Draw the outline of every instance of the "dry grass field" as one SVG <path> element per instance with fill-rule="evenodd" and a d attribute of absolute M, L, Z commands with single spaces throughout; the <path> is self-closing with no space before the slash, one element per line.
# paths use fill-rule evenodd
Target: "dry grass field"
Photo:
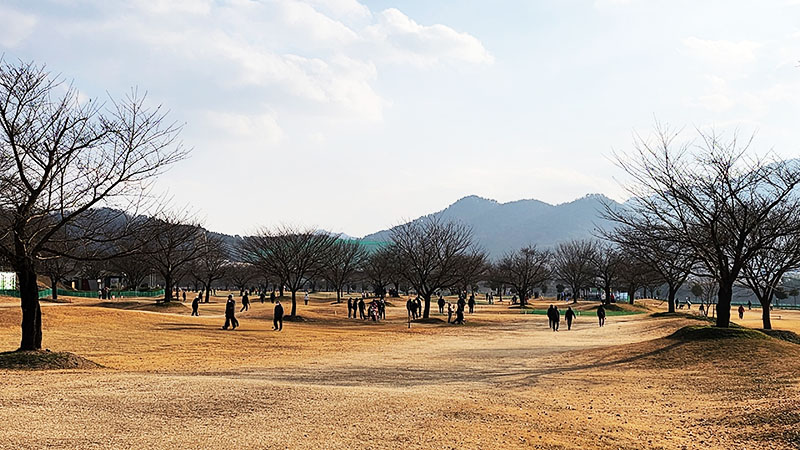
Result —
<path fill-rule="evenodd" d="M 377 323 L 347 319 L 346 305 L 321 296 L 297 307 L 305 322 L 286 322 L 282 332 L 272 332 L 272 305 L 255 302 L 248 313 L 237 314 L 242 326 L 234 331 L 222 331 L 223 297 L 200 306 L 200 317 L 191 317 L 189 305 L 163 308 L 133 301 L 110 303 L 79 299 L 67 304 L 44 303 L 45 347 L 57 351 L 69 351 L 100 364 L 102 368 L 40 371 L 0 369 L 0 448 L 224 448 L 379 449 L 383 448 L 486 449 L 515 448 L 568 449 L 586 448 L 655 449 L 712 448 L 739 449 L 800 447 L 800 346 L 747 330 L 736 330 L 727 338 L 704 339 L 704 328 L 672 334 L 685 326 L 705 324 L 687 315 L 653 317 L 659 303 L 651 302 L 647 313 L 608 317 L 607 326 L 599 328 L 591 310 L 579 317 L 571 331 L 550 332 L 544 315 L 524 314 L 505 305 L 480 305 L 464 327 L 440 323 L 407 325 L 402 299 L 388 309 L 388 320 Z M 20 311 L 14 299 L 0 299 L 0 349 L 11 350 L 18 346 Z M 800 332 L 800 312 L 775 311 L 774 327 Z M 741 325 L 758 327 L 758 311 L 749 311 Z"/>

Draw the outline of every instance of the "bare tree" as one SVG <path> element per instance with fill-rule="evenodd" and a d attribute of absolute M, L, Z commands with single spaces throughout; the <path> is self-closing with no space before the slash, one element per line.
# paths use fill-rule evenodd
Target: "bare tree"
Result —
<path fill-rule="evenodd" d="M 386 288 L 393 280 L 395 273 L 395 266 L 394 262 L 396 256 L 391 247 L 383 247 L 369 254 L 364 265 L 364 275 L 370 283 L 376 294 L 382 298 L 385 294 Z"/>
<path fill-rule="evenodd" d="M 488 273 L 489 267 L 489 263 L 485 252 L 477 249 L 472 249 L 467 253 L 457 258 L 460 260 L 459 278 L 455 285 L 460 290 L 466 292 L 474 292 L 478 289 L 479 283 L 485 279 Z"/>
<path fill-rule="evenodd" d="M 208 232 L 204 232 L 201 238 L 203 241 L 203 252 L 194 262 L 192 269 L 193 274 L 203 287 L 205 291 L 205 303 L 210 302 L 210 293 L 214 282 L 223 279 L 227 274 L 230 262 L 229 261 L 230 251 L 221 238 Z"/>
<path fill-rule="evenodd" d="M 341 302 L 341 297 L 342 291 L 354 278 L 357 272 L 361 269 L 367 258 L 367 253 L 363 246 L 357 241 L 353 240 L 337 240 L 328 253 L 328 259 L 325 264 L 325 269 L 322 274 L 325 279 L 334 287 L 337 295 L 337 302 Z"/>
<path fill-rule="evenodd" d="M 679 134 L 658 126 L 653 139 L 636 138 L 634 151 L 627 155 L 617 155 L 618 164 L 631 176 L 631 181 L 626 187 L 633 197 L 623 208 L 607 208 L 605 216 L 622 226 L 645 232 L 658 229 L 662 241 L 689 247 L 704 272 L 715 277 L 719 290 L 719 304 L 716 326 L 729 327 L 733 288 L 748 261 L 767 248 L 776 236 L 791 235 L 794 216 L 800 206 L 797 190 L 800 179 L 800 168 L 796 162 L 782 161 L 775 158 L 754 156 L 750 140 L 741 141 L 735 135 L 727 141 L 717 134 L 698 131 L 699 138 L 696 142 L 676 143 Z"/>
<path fill-rule="evenodd" d="M 145 239 L 143 246 L 146 257 L 153 268 L 164 280 L 165 293 L 164 302 L 170 302 L 172 298 L 172 292 L 177 283 L 187 275 L 191 268 L 191 264 L 203 255 L 206 242 L 203 238 L 204 232 L 198 223 L 193 221 L 185 212 L 164 212 L 152 226 L 149 233 L 141 238 Z"/>
<path fill-rule="evenodd" d="M 41 310 L 38 299 L 37 275 L 41 256 L 62 254 L 52 245 L 58 233 L 69 225 L 74 228 L 68 235 L 73 242 L 108 242 L 115 237 L 106 233 L 110 223 L 123 217 L 122 213 L 114 217 L 98 213 L 96 207 L 116 205 L 129 210 L 141 202 L 143 189 L 147 189 L 149 180 L 163 172 L 168 166 L 184 157 L 185 153 L 176 142 L 178 127 L 164 123 L 165 114 L 160 108 L 150 109 L 144 106 L 144 98 L 134 91 L 126 98 L 107 107 L 95 101 L 81 101 L 76 89 L 52 77 L 44 68 L 31 63 L 10 64 L 0 60 L 0 252 L 16 271 L 19 281 L 22 314 L 20 350 L 38 350 L 42 344 Z"/>
<path fill-rule="evenodd" d="M 604 303 L 609 305 L 611 301 L 612 290 L 618 281 L 619 272 L 621 269 L 622 256 L 618 248 L 608 243 L 604 244 L 598 244 L 591 261 L 593 271 L 595 275 L 595 285 L 604 291 L 605 296 Z"/>
<path fill-rule="evenodd" d="M 308 280 L 318 277 L 325 268 L 325 262 L 338 237 L 325 233 L 321 233 L 314 229 L 303 229 L 287 226 L 283 226 L 275 229 L 263 229 L 254 235 L 248 237 L 243 240 L 240 251 L 243 260 L 257 267 L 262 271 L 271 274 L 290 290 L 292 301 L 291 316 L 296 316 L 296 294 Z"/>
<path fill-rule="evenodd" d="M 398 256 L 404 262 L 406 280 L 424 300 L 425 304 L 423 318 L 429 318 L 431 297 L 439 290 L 456 285 L 463 269 L 463 261 L 461 257 L 475 250 L 471 229 L 464 224 L 453 222 L 445 222 L 435 217 L 431 216 L 416 221 L 397 226 L 392 230 L 391 239 Z"/>
<path fill-rule="evenodd" d="M 520 297 L 520 308 L 524 307 L 534 290 L 551 279 L 553 274 L 551 265 L 552 261 L 552 254 L 548 251 L 539 250 L 533 246 L 527 246 L 515 252 L 505 254 L 498 262 L 495 267 L 494 276 L 503 283 L 512 286 Z"/>
<path fill-rule="evenodd" d="M 594 278 L 593 262 L 596 258 L 597 249 L 594 242 L 586 240 L 572 240 L 559 244 L 556 248 L 553 259 L 554 276 L 568 285 L 571 290 L 574 299 L 577 300 L 582 294 L 583 289 L 587 288 L 593 284 Z"/>
<path fill-rule="evenodd" d="M 227 268 L 227 278 L 233 286 L 239 290 L 241 294 L 248 289 L 248 286 L 259 277 L 259 269 L 253 265 L 246 263 L 232 263 Z"/>
<path fill-rule="evenodd" d="M 741 281 L 743 285 L 751 289 L 761 305 L 762 309 L 762 324 L 764 329 L 771 329 L 770 307 L 773 298 L 781 288 L 784 276 L 790 271 L 800 268 L 800 234 L 791 236 L 783 236 L 775 239 L 769 247 L 751 257 L 743 267 Z M 798 227 L 798 233 L 800 233 L 800 227 Z"/>
<path fill-rule="evenodd" d="M 620 227 L 607 234 L 607 237 L 621 245 L 628 252 L 635 254 L 638 260 L 656 274 L 654 278 L 659 285 L 666 284 L 668 289 L 668 312 L 675 312 L 676 294 L 692 271 L 696 263 L 696 258 L 691 248 L 680 242 L 662 238 L 663 233 L 656 227 L 646 229 L 626 227 Z"/>

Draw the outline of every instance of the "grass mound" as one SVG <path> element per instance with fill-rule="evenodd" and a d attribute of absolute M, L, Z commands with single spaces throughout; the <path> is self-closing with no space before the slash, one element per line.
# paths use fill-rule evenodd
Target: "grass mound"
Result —
<path fill-rule="evenodd" d="M 74 369 L 89 369 L 102 368 L 99 364 L 69 352 L 52 352 L 48 350 L 42 351 L 20 351 L 4 352 L 0 353 L 0 369 L 11 370 L 51 370 Z"/>
<path fill-rule="evenodd" d="M 761 332 L 767 335 L 777 339 L 796 344 L 800 344 L 800 335 L 791 331 L 785 330 L 762 329 Z"/>
<path fill-rule="evenodd" d="M 309 320 L 301 316 L 297 315 L 291 316 L 293 315 L 285 315 L 283 318 L 284 321 L 291 322 L 306 322 Z"/>
<path fill-rule="evenodd" d="M 769 336 L 757 330 L 740 327 L 736 327 L 724 328 L 708 326 L 688 326 L 680 329 L 668 337 L 670 338 L 688 341 L 713 340 L 720 339 L 769 339 Z"/>

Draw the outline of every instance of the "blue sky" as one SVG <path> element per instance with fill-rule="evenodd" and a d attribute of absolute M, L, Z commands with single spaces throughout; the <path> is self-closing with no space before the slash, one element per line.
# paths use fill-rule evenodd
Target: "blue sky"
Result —
<path fill-rule="evenodd" d="M 73 1 L 69 0 L 13 1 L 0 2 L 0 49 L 7 59 L 35 60 L 71 79 L 86 97 L 122 96 L 132 85 L 148 91 L 150 100 L 170 108 L 172 119 L 186 123 L 182 140 L 193 149 L 192 157 L 176 166 L 157 184 L 178 205 L 190 205 L 212 230 L 245 234 L 260 225 L 287 223 L 312 225 L 359 236 L 444 207 L 470 193 L 503 201 L 532 198 L 558 204 L 596 191 L 619 199 L 624 196 L 616 180 L 625 180 L 609 158 L 612 151 L 630 150 L 634 131 L 647 135 L 656 119 L 680 127 L 756 133 L 755 148 L 796 158 L 800 141 L 800 1 L 673 1 L 623 0 L 502 1 L 204 0 Z"/>

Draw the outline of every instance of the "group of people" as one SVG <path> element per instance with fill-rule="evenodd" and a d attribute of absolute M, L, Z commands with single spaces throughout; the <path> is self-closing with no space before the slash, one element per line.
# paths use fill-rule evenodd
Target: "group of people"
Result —
<path fill-rule="evenodd" d="M 363 294 L 361 299 L 348 298 L 348 318 L 359 318 L 363 320 L 370 319 L 373 321 L 377 321 L 386 318 L 386 301 L 382 298 L 376 298 L 371 301 L 368 307 Z"/>
<path fill-rule="evenodd" d="M 229 294 L 225 306 L 225 322 L 221 329 L 225 330 L 229 329 L 234 330 L 239 326 L 239 320 L 235 317 L 236 303 L 232 294 Z M 271 295 L 271 301 L 275 304 L 273 314 L 273 330 L 278 331 L 282 331 L 284 311 L 279 299 L 275 299 L 274 292 Z M 202 293 L 199 293 L 192 301 L 192 311 L 191 316 L 199 316 L 199 307 L 202 297 Z M 246 290 L 242 295 L 242 306 L 239 312 L 249 311 L 250 303 L 248 292 Z M 265 293 L 261 292 L 261 302 L 264 303 L 265 297 Z"/>
<path fill-rule="evenodd" d="M 558 331 L 559 329 L 561 314 L 557 306 L 551 304 L 547 310 L 547 314 L 549 322 L 549 328 L 554 331 Z M 569 331 L 573 323 L 573 322 L 577 316 L 575 312 L 570 305 L 564 315 Z M 606 312 L 604 307 L 601 303 L 598 307 L 596 312 L 600 327 L 603 327 L 605 323 Z"/>

